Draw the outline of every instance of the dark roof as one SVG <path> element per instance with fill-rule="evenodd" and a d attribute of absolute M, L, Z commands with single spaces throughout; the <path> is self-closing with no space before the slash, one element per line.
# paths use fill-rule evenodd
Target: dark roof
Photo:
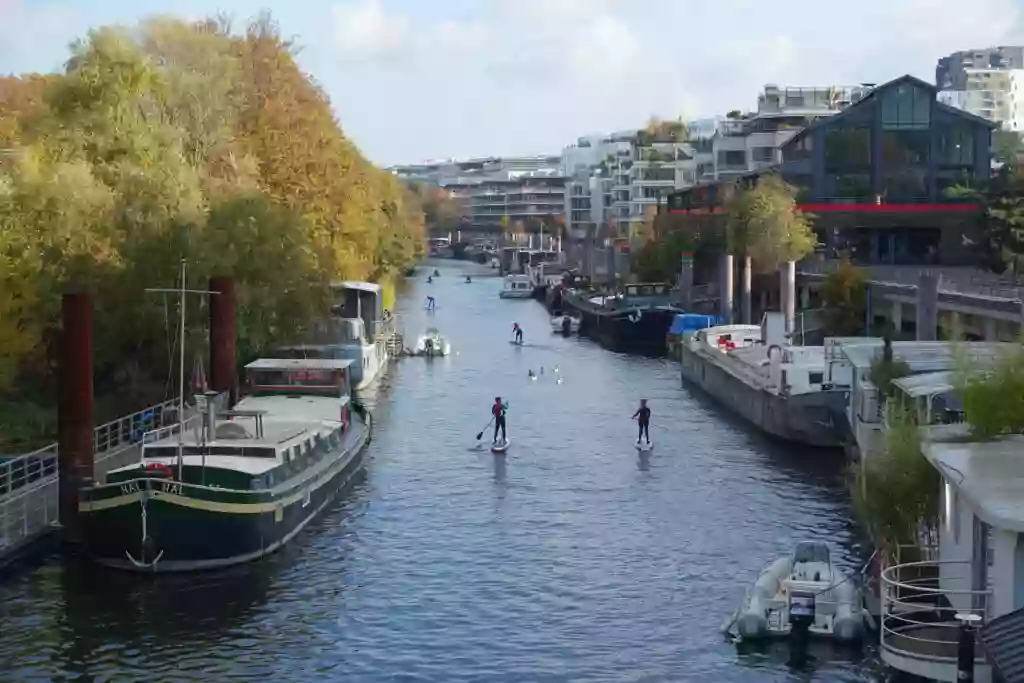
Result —
<path fill-rule="evenodd" d="M 1024 683 L 1024 609 L 1020 609 L 995 619 L 981 628 L 979 635 L 989 660 L 1001 675 L 1005 683 Z"/>
<path fill-rule="evenodd" d="M 821 118 L 804 128 L 786 142 L 787 146 L 805 137 L 809 132 L 834 121 L 843 119 L 860 106 L 874 98 L 880 93 L 893 87 L 907 83 L 931 92 L 933 99 L 938 90 L 936 86 L 914 76 L 906 74 L 871 89 L 865 96 L 833 115 Z M 973 115 L 963 110 L 935 101 L 936 106 L 943 111 L 962 117 L 973 122 L 980 123 L 994 129 L 998 125 L 987 119 Z"/>

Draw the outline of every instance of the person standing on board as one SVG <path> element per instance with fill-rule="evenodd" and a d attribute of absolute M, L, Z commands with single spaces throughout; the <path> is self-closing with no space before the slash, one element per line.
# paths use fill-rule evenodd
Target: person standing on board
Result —
<path fill-rule="evenodd" d="M 433 296 L 428 295 L 426 298 L 427 300 L 427 310 L 431 311 L 435 310 L 435 300 Z"/>
<path fill-rule="evenodd" d="M 647 399 L 641 399 L 639 407 L 632 417 L 638 421 L 638 437 L 637 444 L 641 444 L 641 439 L 646 439 L 647 445 L 650 445 L 649 430 L 649 426 L 651 414 L 651 410 L 647 405 Z"/>
<path fill-rule="evenodd" d="M 498 440 L 499 428 L 503 444 L 507 441 L 506 426 L 506 420 L 505 416 L 509 404 L 502 402 L 501 397 L 496 397 L 492 410 L 492 414 L 494 421 L 494 436 L 493 443 L 497 444 Z"/>
<path fill-rule="evenodd" d="M 522 329 L 516 321 L 513 325 L 513 329 L 515 337 L 516 344 L 522 344 L 523 340 L 523 333 Z"/>

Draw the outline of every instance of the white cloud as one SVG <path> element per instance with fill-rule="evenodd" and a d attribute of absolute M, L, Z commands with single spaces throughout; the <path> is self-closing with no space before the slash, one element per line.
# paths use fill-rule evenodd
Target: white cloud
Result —
<path fill-rule="evenodd" d="M 357 4 L 347 4 L 334 7 L 332 11 L 335 33 L 336 44 L 341 54 L 349 58 L 358 59 L 362 58 L 390 60 L 399 57 L 406 43 L 410 33 L 410 25 L 407 17 L 386 14 L 380 0 L 365 0 Z"/>

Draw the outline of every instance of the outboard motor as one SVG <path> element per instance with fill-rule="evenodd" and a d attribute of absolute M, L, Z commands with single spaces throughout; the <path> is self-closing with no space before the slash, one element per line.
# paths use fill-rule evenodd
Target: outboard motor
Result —
<path fill-rule="evenodd" d="M 792 645 L 803 649 L 808 641 L 810 626 L 815 622 L 815 596 L 814 592 L 796 591 L 791 590 L 789 596 L 789 619 L 791 627 L 790 634 Z"/>
<path fill-rule="evenodd" d="M 563 316 L 561 322 L 561 328 L 563 335 L 568 336 L 571 334 L 571 318 L 568 316 Z"/>

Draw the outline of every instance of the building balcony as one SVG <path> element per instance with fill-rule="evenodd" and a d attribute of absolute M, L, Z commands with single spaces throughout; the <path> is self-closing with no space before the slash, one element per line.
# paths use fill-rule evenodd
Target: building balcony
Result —
<path fill-rule="evenodd" d="M 967 561 L 941 561 L 933 559 L 892 565 L 881 571 L 882 614 L 881 619 L 881 658 L 889 667 L 930 680 L 953 683 L 957 681 L 957 662 L 960 627 L 955 614 L 976 614 L 986 621 L 991 593 L 987 591 L 948 588 L 953 585 L 971 585 L 971 563 Z M 975 682 L 986 683 L 991 682 L 991 670 L 983 656 L 980 644 L 976 643 L 975 656 Z"/>

